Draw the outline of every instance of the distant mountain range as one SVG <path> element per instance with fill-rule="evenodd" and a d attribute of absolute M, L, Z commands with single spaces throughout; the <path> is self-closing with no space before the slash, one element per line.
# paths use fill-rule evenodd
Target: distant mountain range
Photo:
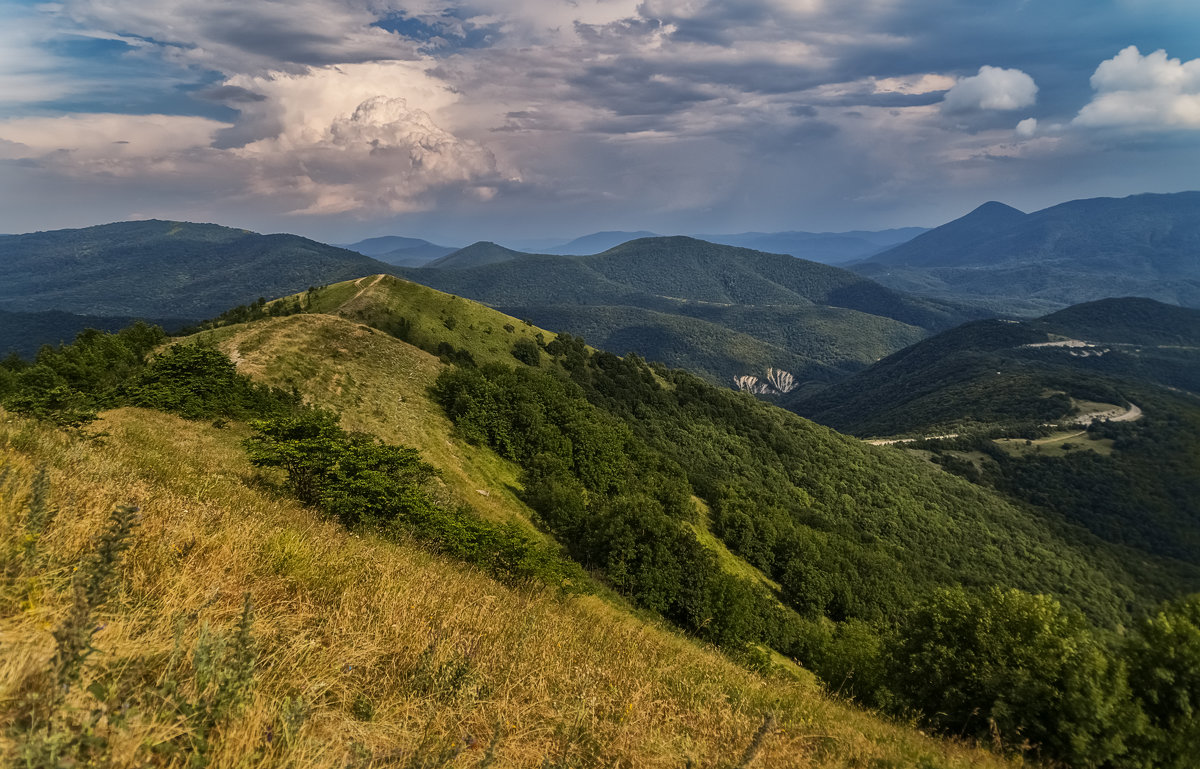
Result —
<path fill-rule="evenodd" d="M 926 228 L 911 227 L 879 231 L 824 232 L 820 233 L 797 231 L 773 232 L 747 232 L 735 234 L 696 234 L 689 237 L 719 244 L 741 247 L 771 253 L 785 254 L 827 264 L 840 264 L 863 259 L 926 232 Z M 646 231 L 605 231 L 584 236 L 563 244 L 542 249 L 543 253 L 563 255 L 587 255 L 599 253 L 629 241 L 649 237 L 661 237 L 657 233 Z"/>
<path fill-rule="evenodd" d="M 866 258 L 927 232 L 927 228 L 908 227 L 878 231 L 861 231 L 816 233 L 797 231 L 767 233 L 751 232 L 736 234 L 699 234 L 694 237 L 712 242 L 748 248 L 771 253 L 785 253 L 796 257 L 833 265 L 842 265 Z"/>
<path fill-rule="evenodd" d="M 0 309 L 19 312 L 57 310 L 84 315 L 172 318 L 206 318 L 258 298 L 290 294 L 318 285 L 396 269 L 364 255 L 288 234 L 265 235 L 209 224 L 149 220 L 103 225 L 81 229 L 40 232 L 0 238 Z"/>
<path fill-rule="evenodd" d="M 438 258 L 454 252 L 457 248 L 438 245 L 422 239 L 397 236 L 383 236 L 359 241 L 342 247 L 395 266 L 410 267 L 422 266 Z"/>
<path fill-rule="evenodd" d="M 580 237 L 563 244 L 547 248 L 543 251 L 548 254 L 567 255 L 584 255 L 595 254 L 632 240 L 649 237 L 660 237 L 658 233 L 646 231 L 603 231 Z"/>
<path fill-rule="evenodd" d="M 1169 194 L 1146 194 L 1117 199 L 1103 198 L 1072 201 L 1029 214 L 997 202 L 987 203 L 964 216 L 852 266 L 853 271 L 896 289 L 938 297 L 987 301 L 995 307 L 1032 314 L 1105 297 L 1141 296 L 1190 307 L 1200 307 L 1200 191 Z"/>
<path fill-rule="evenodd" d="M 828 264 L 842 264 L 866 258 L 929 231 L 925 228 L 909 227 L 879 231 L 861 231 L 816 233 L 799 231 L 773 232 L 749 232 L 734 234 L 699 234 L 689 236 L 702 240 L 772 253 L 780 253 Z M 386 236 L 367 239 L 344 247 L 398 266 L 417 267 L 429 265 L 438 258 L 454 252 L 454 248 L 434 244 L 422 239 L 397 236 Z M 596 254 L 633 240 L 663 236 L 658 233 L 644 231 L 601 231 L 582 236 L 562 244 L 544 240 L 516 246 L 490 245 L 516 253 L 537 253 L 580 256 Z"/>

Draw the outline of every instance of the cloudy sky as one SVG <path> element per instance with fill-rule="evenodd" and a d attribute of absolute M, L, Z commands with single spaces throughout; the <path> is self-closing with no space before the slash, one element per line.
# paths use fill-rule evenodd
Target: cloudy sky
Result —
<path fill-rule="evenodd" d="M 993 198 L 1030 211 L 1072 198 L 1200 188 L 1200 1 L 1184 0 L 475 0 L 450 4 L 441 0 L 1 0 L 0 5 L 0 232 L 20 232 L 148 217 L 209 221 L 264 231 L 291 231 L 336 242 L 383 234 L 410 234 L 457 246 L 482 238 L 511 241 L 572 236 L 606 228 L 655 231 L 834 230 L 939 224 Z"/>

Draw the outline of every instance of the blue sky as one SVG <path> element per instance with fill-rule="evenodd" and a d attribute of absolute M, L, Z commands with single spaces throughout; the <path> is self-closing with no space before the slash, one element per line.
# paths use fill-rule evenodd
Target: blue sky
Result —
<path fill-rule="evenodd" d="M 749 0 L 559 0 L 395 1 L 69 0 L 0 4 L 0 233 L 149 217 L 211 221 L 263 231 L 292 231 L 336 242 L 395 232 L 447 242 L 565 237 L 608 228 L 658 231 L 829 230 L 939 224 L 993 198 L 1029 210 L 1074 198 L 1200 188 L 1200 4 L 1189 0 Z"/>

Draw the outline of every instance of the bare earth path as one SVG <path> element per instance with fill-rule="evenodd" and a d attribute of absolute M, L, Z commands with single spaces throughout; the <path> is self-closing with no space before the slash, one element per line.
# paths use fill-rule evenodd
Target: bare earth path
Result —
<path fill-rule="evenodd" d="M 362 281 L 366 280 L 366 277 L 360 278 L 355 281 L 355 285 L 360 287 L 358 291 L 350 301 L 353 302 L 359 298 L 369 289 L 375 286 L 384 278 L 383 274 L 374 275 L 374 279 L 370 283 L 365 286 L 362 286 Z"/>
<path fill-rule="evenodd" d="M 1114 422 L 1129 422 L 1138 420 L 1143 416 L 1143 412 L 1136 404 L 1130 403 L 1130 408 L 1120 413 L 1113 411 L 1095 412 L 1079 416 L 1071 421 L 1075 424 L 1088 424 L 1103 419 Z M 887 439 L 869 439 L 863 441 L 872 445 L 890 445 L 910 443 L 924 440 L 945 439 L 959 437 L 958 433 L 934 435 L 911 438 Z M 1083 430 L 1065 437 L 1060 436 L 1034 441 L 1036 443 L 1056 442 L 1084 435 L 1087 430 Z"/>

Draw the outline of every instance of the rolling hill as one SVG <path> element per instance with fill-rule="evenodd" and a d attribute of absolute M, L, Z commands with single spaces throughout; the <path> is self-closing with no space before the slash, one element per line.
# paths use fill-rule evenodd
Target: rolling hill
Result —
<path fill-rule="evenodd" d="M 767 367 L 781 368 L 815 381 L 828 382 L 920 338 L 931 330 L 946 328 L 970 316 L 972 311 L 951 303 L 906 296 L 843 270 L 778 254 L 769 254 L 681 237 L 636 239 L 590 257 L 523 254 L 486 243 L 477 244 L 420 269 L 403 272 L 417 282 L 489 304 L 517 316 L 584 336 L 617 353 L 632 352 L 692 369 L 727 385 L 734 376 L 763 375 Z M 738 334 L 755 338 L 754 345 Z"/>
<path fill-rule="evenodd" d="M 933 296 L 990 301 L 1031 314 L 1106 297 L 1141 296 L 1190 307 L 1200 306 L 1200 191 L 1072 201 L 1029 214 L 993 201 L 960 218 L 853 266 L 854 271 L 897 289 Z"/>
<path fill-rule="evenodd" d="M 281 296 L 324 284 L 385 271 L 392 268 L 369 257 L 292 235 L 265 235 L 213 225 L 151 220 L 110 224 L 80 229 L 31 233 L 0 238 L 0 309 L 25 312 L 57 310 L 86 315 L 172 318 L 203 318 L 213 316 L 234 305 L 249 303 L 261 296 Z"/>
<path fill-rule="evenodd" d="M 1132 386 L 1172 388 L 1200 394 L 1200 312 L 1141 298 L 1119 298 L 1080 304 L 1031 321 L 984 320 L 966 324 L 915 344 L 822 391 L 798 395 L 785 404 L 798 412 L 849 433 L 883 435 L 948 432 L 972 425 L 1065 419 L 1072 412 L 1072 399 L 1097 400 L 1088 393 L 1121 390 L 1120 379 Z"/>

